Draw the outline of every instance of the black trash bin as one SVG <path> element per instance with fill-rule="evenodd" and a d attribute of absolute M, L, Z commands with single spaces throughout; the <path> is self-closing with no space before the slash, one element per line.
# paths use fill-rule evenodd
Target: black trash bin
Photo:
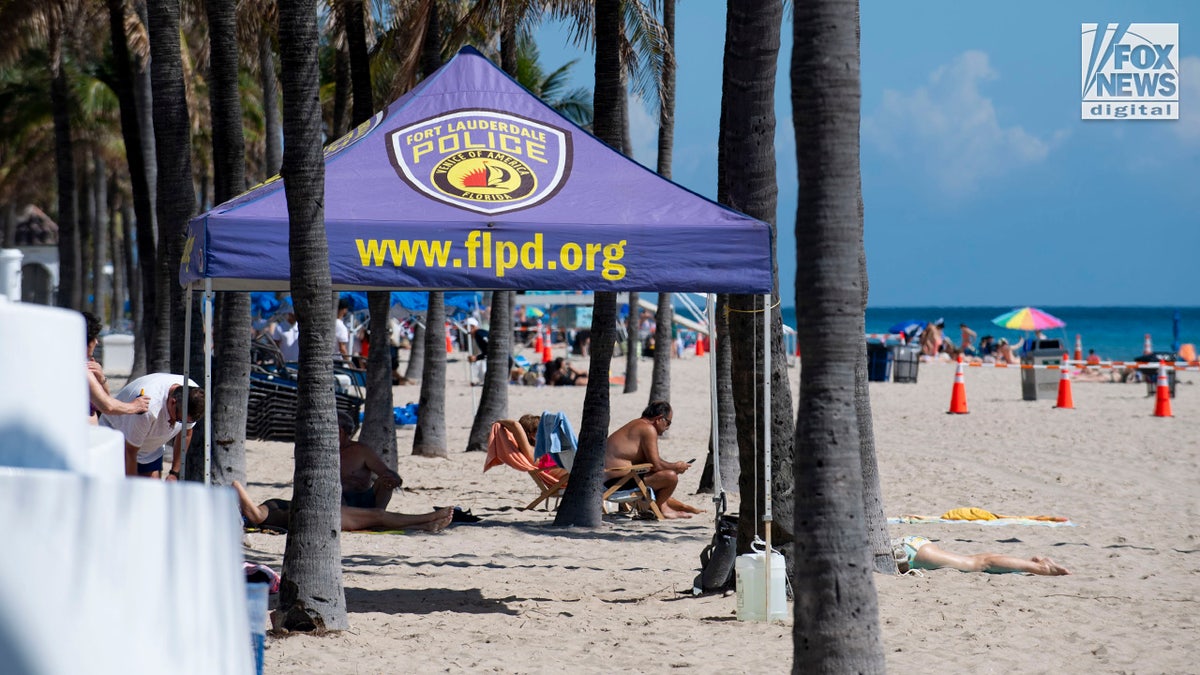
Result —
<path fill-rule="evenodd" d="M 899 383 L 916 383 L 918 379 L 920 350 L 918 345 L 893 345 L 890 349 L 892 353 L 893 365 L 893 381 Z"/>
<path fill-rule="evenodd" d="M 869 381 L 887 382 L 890 378 L 892 361 L 892 354 L 888 347 L 882 344 L 876 343 L 867 343 L 866 348 L 867 354 L 868 376 Z"/>
<path fill-rule="evenodd" d="M 1152 396 L 1156 394 L 1158 370 L 1160 361 L 1165 361 L 1172 365 L 1178 359 L 1174 353 L 1166 352 L 1156 352 L 1149 354 L 1144 354 L 1134 359 L 1136 363 L 1146 364 L 1138 366 L 1138 371 L 1147 386 L 1147 395 Z M 1166 375 L 1170 398 L 1175 398 L 1176 373 L 1174 369 L 1168 369 Z"/>

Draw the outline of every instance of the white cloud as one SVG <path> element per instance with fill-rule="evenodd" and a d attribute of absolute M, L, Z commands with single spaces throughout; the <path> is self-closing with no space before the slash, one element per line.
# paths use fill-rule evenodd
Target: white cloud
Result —
<path fill-rule="evenodd" d="M 1200 57 L 1190 56 L 1181 59 L 1179 64 L 1180 84 L 1180 116 L 1178 120 L 1171 124 L 1171 128 L 1180 139 L 1189 143 L 1195 143 L 1200 142 Z"/>
<path fill-rule="evenodd" d="M 635 159 L 652 170 L 656 170 L 658 133 L 658 119 L 649 114 L 641 98 L 631 95 L 628 100 L 629 104 L 629 119 L 631 140 Z"/>
<path fill-rule="evenodd" d="M 985 52 L 967 51 L 931 74 L 926 85 L 909 92 L 885 90 L 881 107 L 862 119 L 863 138 L 904 162 L 923 168 L 942 190 L 958 196 L 972 192 L 986 179 L 1043 161 L 1061 134 L 1050 140 L 1043 140 L 1017 126 L 1002 126 L 991 99 L 981 93 L 980 84 L 998 78 Z"/>

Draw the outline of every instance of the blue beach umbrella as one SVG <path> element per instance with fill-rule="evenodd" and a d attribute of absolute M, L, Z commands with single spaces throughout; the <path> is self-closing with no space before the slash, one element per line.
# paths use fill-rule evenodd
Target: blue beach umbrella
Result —
<path fill-rule="evenodd" d="M 910 334 L 924 329 L 928 322 L 917 320 L 906 320 L 897 323 L 888 328 L 888 332 L 893 334 L 897 333 Z"/>

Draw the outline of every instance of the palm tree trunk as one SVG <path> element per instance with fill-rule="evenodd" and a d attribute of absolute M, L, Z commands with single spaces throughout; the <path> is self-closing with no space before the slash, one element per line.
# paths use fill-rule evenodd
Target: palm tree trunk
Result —
<path fill-rule="evenodd" d="M 349 115 L 348 110 L 352 88 L 350 74 L 349 57 L 345 48 L 335 49 L 334 72 L 334 97 L 332 127 L 330 136 L 334 139 L 340 138 L 349 130 Z"/>
<path fill-rule="evenodd" d="M 136 73 L 136 85 L 134 90 L 139 122 L 149 203 L 149 218 L 145 219 L 138 212 L 138 233 L 139 263 L 142 269 L 143 281 L 145 335 L 147 342 L 147 367 L 150 372 L 165 372 L 171 370 L 170 351 L 171 347 L 170 324 L 171 314 L 170 295 L 162 296 L 160 285 L 161 260 L 165 254 L 164 239 L 159 227 L 157 206 L 158 198 L 158 165 L 154 121 L 154 97 L 152 55 L 143 63 L 139 63 Z M 149 30 L 149 10 L 145 1 L 136 0 L 135 8 L 143 25 Z"/>
<path fill-rule="evenodd" d="M 92 222 L 92 246 L 93 294 L 93 313 L 103 321 L 107 311 L 106 300 L 106 280 L 104 272 L 109 246 L 107 237 L 109 229 L 107 202 L 108 190 L 106 166 L 102 157 L 97 153 L 93 155 L 92 189 L 91 202 L 94 215 Z"/>
<path fill-rule="evenodd" d="M 289 211 L 289 248 L 293 301 L 301 325 L 293 503 L 284 557 L 280 604 L 283 627 L 292 630 L 342 630 L 349 627 L 341 574 L 339 453 L 332 364 L 334 312 L 330 300 L 332 289 L 323 207 L 325 174 L 322 151 L 322 121 L 318 93 L 319 87 L 318 38 L 315 0 L 298 0 L 279 4 L 279 25 L 283 102 L 284 155 L 281 169 Z"/>
<path fill-rule="evenodd" d="M 429 296 L 424 335 L 425 353 L 418 408 L 418 421 L 414 435 L 412 454 L 430 457 L 448 457 L 445 416 L 446 357 L 444 340 L 445 316 L 444 293 L 431 290 Z"/>
<path fill-rule="evenodd" d="M 109 253 L 113 269 L 113 278 L 110 299 L 109 314 L 114 325 L 121 319 L 125 317 L 125 300 L 128 296 L 128 290 L 124 262 L 126 258 L 126 251 L 123 246 L 122 231 L 127 225 L 121 221 L 121 213 L 114 203 L 109 214 L 110 227 L 109 232 Z M 118 202 L 120 198 L 116 197 L 113 201 Z"/>
<path fill-rule="evenodd" d="M 657 172 L 665 178 L 671 179 L 674 128 L 676 65 L 674 50 L 675 40 L 675 0 L 663 0 L 662 24 L 668 48 L 663 55 L 661 76 L 659 84 L 660 101 L 657 164 Z M 673 320 L 673 309 L 671 293 L 659 293 L 656 311 L 655 350 L 653 357 L 652 380 L 649 401 L 670 400 L 671 331 Z"/>
<path fill-rule="evenodd" d="M 390 302 L 390 291 L 373 291 L 367 293 L 369 316 L 369 330 L 371 336 L 379 336 L 378 340 L 373 339 L 366 366 L 366 401 L 360 441 L 377 451 L 391 469 L 396 470 L 398 459 L 398 448 L 393 407 L 392 370 L 390 347 L 388 337 Z"/>
<path fill-rule="evenodd" d="M 271 28 L 265 22 L 260 27 L 258 46 L 259 72 L 262 91 L 262 98 L 265 138 L 265 163 L 263 180 L 276 175 L 280 168 L 282 148 L 281 124 L 278 94 L 278 84 L 277 80 Z"/>
<path fill-rule="evenodd" d="M 671 293 L 659 293 L 655 319 L 655 347 L 653 358 L 652 380 L 649 398 L 650 402 L 660 400 L 670 402 L 671 374 L 671 362 L 673 346 L 672 331 L 674 315 Z"/>
<path fill-rule="evenodd" d="M 590 353 L 589 378 L 585 396 L 577 455 L 572 470 L 572 479 L 568 484 L 555 519 L 555 525 L 597 527 L 602 523 L 599 503 L 602 492 L 604 453 L 610 419 L 609 372 L 615 338 L 615 327 L 617 318 L 616 293 L 598 291 L 594 296 L 594 303 Z M 620 32 L 620 0 L 595 0 L 596 45 L 593 129 L 596 137 L 614 149 L 620 149 L 622 136 L 620 110 L 622 80 L 619 50 Z"/>
<path fill-rule="evenodd" d="M 136 219 L 132 205 L 125 203 L 121 211 L 122 231 L 125 253 L 123 260 L 125 268 L 127 285 L 129 294 L 130 310 L 129 317 L 134 327 L 134 358 L 131 370 L 131 379 L 135 378 L 147 373 L 147 354 L 148 350 L 145 331 L 141 329 L 144 325 L 144 296 L 141 288 L 144 277 L 137 274 L 138 268 L 134 265 L 137 254 L 135 235 Z"/>
<path fill-rule="evenodd" d="M 367 371 L 368 382 L 362 434 L 360 440 L 380 453 L 391 468 L 395 469 L 398 452 L 393 411 L 392 370 L 390 354 L 386 338 L 388 334 L 388 316 L 390 308 L 390 292 L 385 290 L 367 292 L 371 335 L 384 336 L 382 349 L 372 349 L 368 356 Z M 352 83 L 353 113 L 350 127 L 356 127 L 370 119 L 374 111 L 369 58 L 366 40 L 364 5 L 361 0 L 350 0 L 342 3 L 343 19 L 349 58 L 350 78 Z"/>
<path fill-rule="evenodd" d="M 496 421 L 508 417 L 508 389 L 510 377 L 509 356 L 512 350 L 512 319 L 513 293 L 509 291 L 495 291 L 492 296 L 489 320 L 489 332 L 487 364 L 479 406 L 475 414 L 466 451 L 486 451 L 491 427 Z"/>
<path fill-rule="evenodd" d="M 406 382 L 410 383 L 418 381 L 423 377 L 426 347 L 425 336 L 427 328 L 418 322 L 413 329 L 413 336 L 410 343 L 408 361 L 406 367 L 404 378 Z M 373 350 L 377 340 L 379 340 L 379 348 L 390 351 L 386 333 L 378 338 L 373 337 L 376 333 L 372 332 L 372 340 Z M 445 350 L 443 345 L 441 349 Z"/>
<path fill-rule="evenodd" d="M 739 522 L 739 552 L 749 552 L 752 539 L 761 534 L 758 518 L 745 518 L 748 506 L 756 516 L 765 513 L 764 456 L 772 462 L 772 543 L 783 549 L 789 565 L 795 558 L 786 546 L 793 540 L 791 473 L 794 460 L 794 431 L 791 400 L 782 336 L 782 317 L 778 310 L 764 307 L 760 296 L 732 294 L 729 298 L 729 328 L 732 357 L 731 371 L 741 469 L 742 517 Z M 719 201 L 765 222 L 774 224 L 777 201 L 774 146 L 774 93 L 783 9 L 778 0 L 751 6 L 730 2 L 727 20 L 720 159 Z M 761 387 L 765 349 L 771 349 L 771 401 L 763 401 Z M 759 429 L 764 419 L 771 420 L 771 446 L 768 451 Z M 772 312 L 771 336 L 761 336 L 763 311 Z M 778 297 L 778 276 L 773 273 L 774 297 Z"/>
<path fill-rule="evenodd" d="M 875 571 L 885 574 L 894 574 L 898 573 L 897 562 L 892 554 L 878 468 L 866 360 L 860 359 L 855 368 L 855 405 L 859 434 L 864 493 L 863 497 L 868 535 L 868 541 Z M 856 331 L 863 336 L 863 344 L 860 353 L 865 353 L 865 309 L 868 304 L 869 286 L 863 231 L 865 208 L 862 191 L 861 168 L 859 164 L 856 180 L 859 276 L 862 290 L 861 301 L 864 310 Z M 860 6 L 856 3 L 855 32 L 856 48 L 861 54 L 861 35 Z"/>
<path fill-rule="evenodd" d="M 183 251 L 183 231 L 195 208 L 195 195 L 191 164 L 190 123 L 183 79 L 180 36 L 180 0 L 152 0 L 148 5 L 152 61 L 152 78 L 154 97 L 154 122 L 158 171 L 158 222 L 160 230 L 158 272 L 158 290 L 161 299 L 171 299 L 166 303 L 160 303 L 160 328 L 169 326 L 170 346 L 170 363 L 173 372 L 182 372 L 184 329 L 182 317 L 173 317 L 173 308 L 183 307 L 183 292 L 177 281 L 177 265 Z"/>
<path fill-rule="evenodd" d="M 250 302 L 248 293 L 226 291 L 218 298 L 218 319 L 214 328 L 214 344 L 216 356 L 212 418 L 213 444 L 212 483 L 227 486 L 234 480 L 244 483 L 246 479 L 245 443 L 250 369 Z M 213 171 L 214 198 L 217 203 L 224 203 L 241 192 L 245 185 L 245 147 L 238 82 L 238 57 L 236 0 L 206 0 L 205 5 L 209 24 L 210 60 L 209 92 L 212 115 Z M 202 477 L 202 463 L 198 461 L 196 470 L 189 464 L 188 477 Z M 200 461 L 201 453 L 189 453 Z"/>
<path fill-rule="evenodd" d="M 793 578 L 794 591 L 793 672 L 883 672 L 885 667 L 863 503 L 863 475 L 858 423 L 853 397 L 856 365 L 863 357 L 860 320 L 864 312 L 859 263 L 861 229 L 858 214 L 860 93 L 859 56 L 855 37 L 857 3 L 852 0 L 816 0 L 794 6 L 794 46 L 791 67 L 792 98 L 799 185 L 796 225 L 797 258 L 806 262 L 797 268 L 798 338 L 805 356 L 796 436 L 798 455 L 795 467 L 797 553 Z"/>
<path fill-rule="evenodd" d="M 627 335 L 625 361 L 625 382 L 623 393 L 635 393 L 638 388 L 638 372 L 640 345 L 639 332 L 640 323 L 639 318 L 640 307 L 638 305 L 640 295 L 636 292 L 629 292 L 629 311 L 627 321 Z"/>
<path fill-rule="evenodd" d="M 51 27 L 58 37 L 52 37 L 51 64 L 52 79 L 50 91 L 54 130 L 58 201 L 58 211 L 56 219 L 59 230 L 58 250 L 59 254 L 59 285 L 57 302 L 59 306 L 79 310 L 83 308 L 82 299 L 81 257 L 75 199 L 76 185 L 74 154 L 71 137 L 69 88 L 62 62 L 62 33 L 60 27 Z"/>

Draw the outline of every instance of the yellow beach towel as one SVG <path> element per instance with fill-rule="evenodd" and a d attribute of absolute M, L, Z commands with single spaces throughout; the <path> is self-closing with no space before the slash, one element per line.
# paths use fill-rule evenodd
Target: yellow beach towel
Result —
<path fill-rule="evenodd" d="M 1043 515 L 1023 516 L 998 515 L 978 507 L 959 507 L 946 512 L 939 517 L 944 520 L 989 521 L 1003 519 L 1014 519 L 1059 522 L 1067 522 L 1067 518 L 1063 517 Z"/>

